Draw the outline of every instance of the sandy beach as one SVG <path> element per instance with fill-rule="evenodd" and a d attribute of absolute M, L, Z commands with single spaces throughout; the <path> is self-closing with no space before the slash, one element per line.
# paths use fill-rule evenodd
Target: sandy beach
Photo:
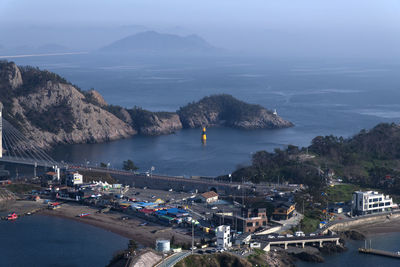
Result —
<path fill-rule="evenodd" d="M 56 216 L 62 218 L 69 219 L 84 223 L 107 230 L 133 240 L 144 246 L 154 247 L 156 239 L 161 238 L 171 239 L 174 235 L 177 243 L 191 243 L 191 237 L 185 234 L 185 229 L 174 229 L 171 227 L 166 227 L 148 222 L 148 224 L 144 226 L 139 226 L 146 221 L 131 215 L 129 215 L 117 212 L 97 213 L 97 209 L 86 206 L 67 203 L 69 204 L 63 204 L 58 210 L 43 210 L 38 214 L 49 216 Z M 90 213 L 90 216 L 80 217 L 76 216 L 82 213 Z M 120 219 L 124 216 L 128 216 L 130 218 L 126 220 Z"/>
<path fill-rule="evenodd" d="M 351 230 L 355 230 L 360 232 L 367 236 L 369 236 L 377 234 L 389 233 L 396 232 L 400 232 L 400 217 L 396 218 L 390 219 L 387 219 L 383 222 L 376 223 L 371 223 L 363 225 L 360 225 L 356 227 L 351 228 Z"/>

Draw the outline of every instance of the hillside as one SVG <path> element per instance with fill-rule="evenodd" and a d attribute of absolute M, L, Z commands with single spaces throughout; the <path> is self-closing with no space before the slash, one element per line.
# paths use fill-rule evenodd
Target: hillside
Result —
<path fill-rule="evenodd" d="M 230 95 L 223 94 L 206 97 L 197 102 L 191 103 L 181 108 L 177 112 L 181 120 L 183 127 L 188 128 L 193 128 L 205 126 L 223 126 L 246 129 L 275 128 L 284 128 L 293 126 L 292 123 L 283 119 L 279 116 L 259 105 L 249 104 L 234 98 Z"/>
<path fill-rule="evenodd" d="M 260 106 L 246 103 L 236 99 L 229 95 L 217 95 L 206 97 L 196 103 L 190 103 L 176 112 L 151 112 L 138 107 L 127 109 L 119 106 L 109 105 L 96 90 L 83 91 L 55 73 L 31 67 L 19 67 L 12 62 L 0 61 L 0 100 L 4 105 L 3 117 L 15 127 L 21 130 L 29 138 L 44 147 L 55 144 L 94 143 L 125 138 L 136 134 L 151 135 L 171 134 L 183 128 L 194 128 L 204 126 L 225 126 L 245 129 L 290 127 L 292 124 Z"/>
<path fill-rule="evenodd" d="M 387 192 L 397 193 L 400 189 L 400 126 L 394 123 L 390 124 L 382 123 L 368 131 L 364 130 L 352 137 L 347 139 L 333 136 L 316 136 L 309 147 L 301 149 L 295 146 L 289 146 L 284 150 L 276 149 L 273 153 L 262 151 L 255 153 L 252 158 L 252 165 L 238 170 L 232 174 L 233 179 L 239 180 L 243 177 L 248 177 L 254 182 L 271 181 L 276 183 L 277 177 L 281 177 L 281 182 L 300 183 L 316 188 L 323 188 L 326 183 L 327 173 L 330 172 L 348 182 L 366 187 L 379 188 L 383 189 Z"/>
<path fill-rule="evenodd" d="M 24 134 L 44 147 L 52 144 L 98 142 L 123 138 L 136 134 L 134 129 L 111 113 L 102 108 L 87 101 L 85 94 L 56 74 L 30 67 L 17 67 L 13 62 L 0 62 L 0 99 L 4 105 L 4 117 L 17 128 L 24 129 Z"/>
<path fill-rule="evenodd" d="M 170 53 L 204 53 L 213 52 L 217 49 L 208 44 L 204 39 L 196 35 L 182 36 L 171 34 L 165 34 L 151 31 L 144 32 L 129 36 L 114 42 L 100 50 L 102 52 L 125 53 L 129 53 L 133 52 L 165 54 Z"/>

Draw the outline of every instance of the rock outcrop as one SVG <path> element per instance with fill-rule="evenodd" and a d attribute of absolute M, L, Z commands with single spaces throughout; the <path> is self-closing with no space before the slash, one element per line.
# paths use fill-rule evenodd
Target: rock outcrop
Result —
<path fill-rule="evenodd" d="M 159 135 L 170 134 L 181 129 L 182 129 L 182 124 L 178 115 L 178 114 L 170 112 L 152 112 L 138 108 L 134 108 L 129 110 L 128 111 L 132 119 L 132 124 L 134 128 L 138 130 L 139 134 L 148 135 Z"/>
<path fill-rule="evenodd" d="M 260 129 L 264 128 L 268 129 L 279 128 L 284 128 L 293 126 L 292 123 L 283 119 L 279 116 L 259 105 L 249 104 L 234 98 L 230 95 L 223 94 L 206 97 L 195 103 L 189 104 L 178 111 L 182 124 L 184 128 L 191 128 L 215 126 L 224 126 L 245 129 Z"/>
<path fill-rule="evenodd" d="M 19 87 L 23 84 L 21 73 L 19 69 L 15 63 L 11 62 L 10 63 L 6 62 L 0 62 L 1 69 L 0 74 L 0 83 L 5 87 L 9 86 L 11 89 L 15 89 Z"/>
<path fill-rule="evenodd" d="M 48 72 L 35 69 L 24 69 L 20 70 L 14 63 L 2 62 L 0 65 L 0 75 L 2 79 L 1 95 L 9 97 L 3 97 L 10 109 L 4 110 L 7 115 L 7 119 L 11 118 L 14 125 L 19 124 L 20 128 L 24 129 L 24 133 L 27 137 L 36 141 L 36 143 L 44 147 L 54 144 L 73 143 L 92 143 L 118 139 L 128 137 L 137 133 L 131 126 L 124 122 L 108 111 L 98 106 L 87 102 L 85 95 L 69 83 L 63 82 L 63 80 L 48 76 Z M 34 74 L 36 79 L 31 79 Z"/>

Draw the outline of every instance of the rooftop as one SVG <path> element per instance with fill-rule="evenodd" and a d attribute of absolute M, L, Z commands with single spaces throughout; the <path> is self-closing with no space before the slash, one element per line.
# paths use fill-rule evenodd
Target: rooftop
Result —
<path fill-rule="evenodd" d="M 208 191 L 210 192 L 206 192 L 200 195 L 207 199 L 209 198 L 218 197 L 218 194 L 217 193 L 213 191 Z"/>

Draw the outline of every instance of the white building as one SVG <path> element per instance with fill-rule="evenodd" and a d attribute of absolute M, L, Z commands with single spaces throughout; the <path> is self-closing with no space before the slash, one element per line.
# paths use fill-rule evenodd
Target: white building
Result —
<path fill-rule="evenodd" d="M 369 191 L 365 192 L 359 191 L 353 192 L 352 207 L 353 214 L 358 215 L 372 214 L 375 213 L 387 211 L 391 211 L 394 206 L 392 198 L 387 195 L 382 194 L 375 191 Z"/>
<path fill-rule="evenodd" d="M 231 240 L 230 227 L 231 226 L 225 225 L 221 225 L 216 228 L 217 246 L 218 248 L 223 249 L 221 248 L 226 249 L 232 246 Z"/>
<path fill-rule="evenodd" d="M 71 172 L 67 174 L 67 183 L 69 186 L 73 186 L 83 184 L 83 176 L 77 172 Z"/>

